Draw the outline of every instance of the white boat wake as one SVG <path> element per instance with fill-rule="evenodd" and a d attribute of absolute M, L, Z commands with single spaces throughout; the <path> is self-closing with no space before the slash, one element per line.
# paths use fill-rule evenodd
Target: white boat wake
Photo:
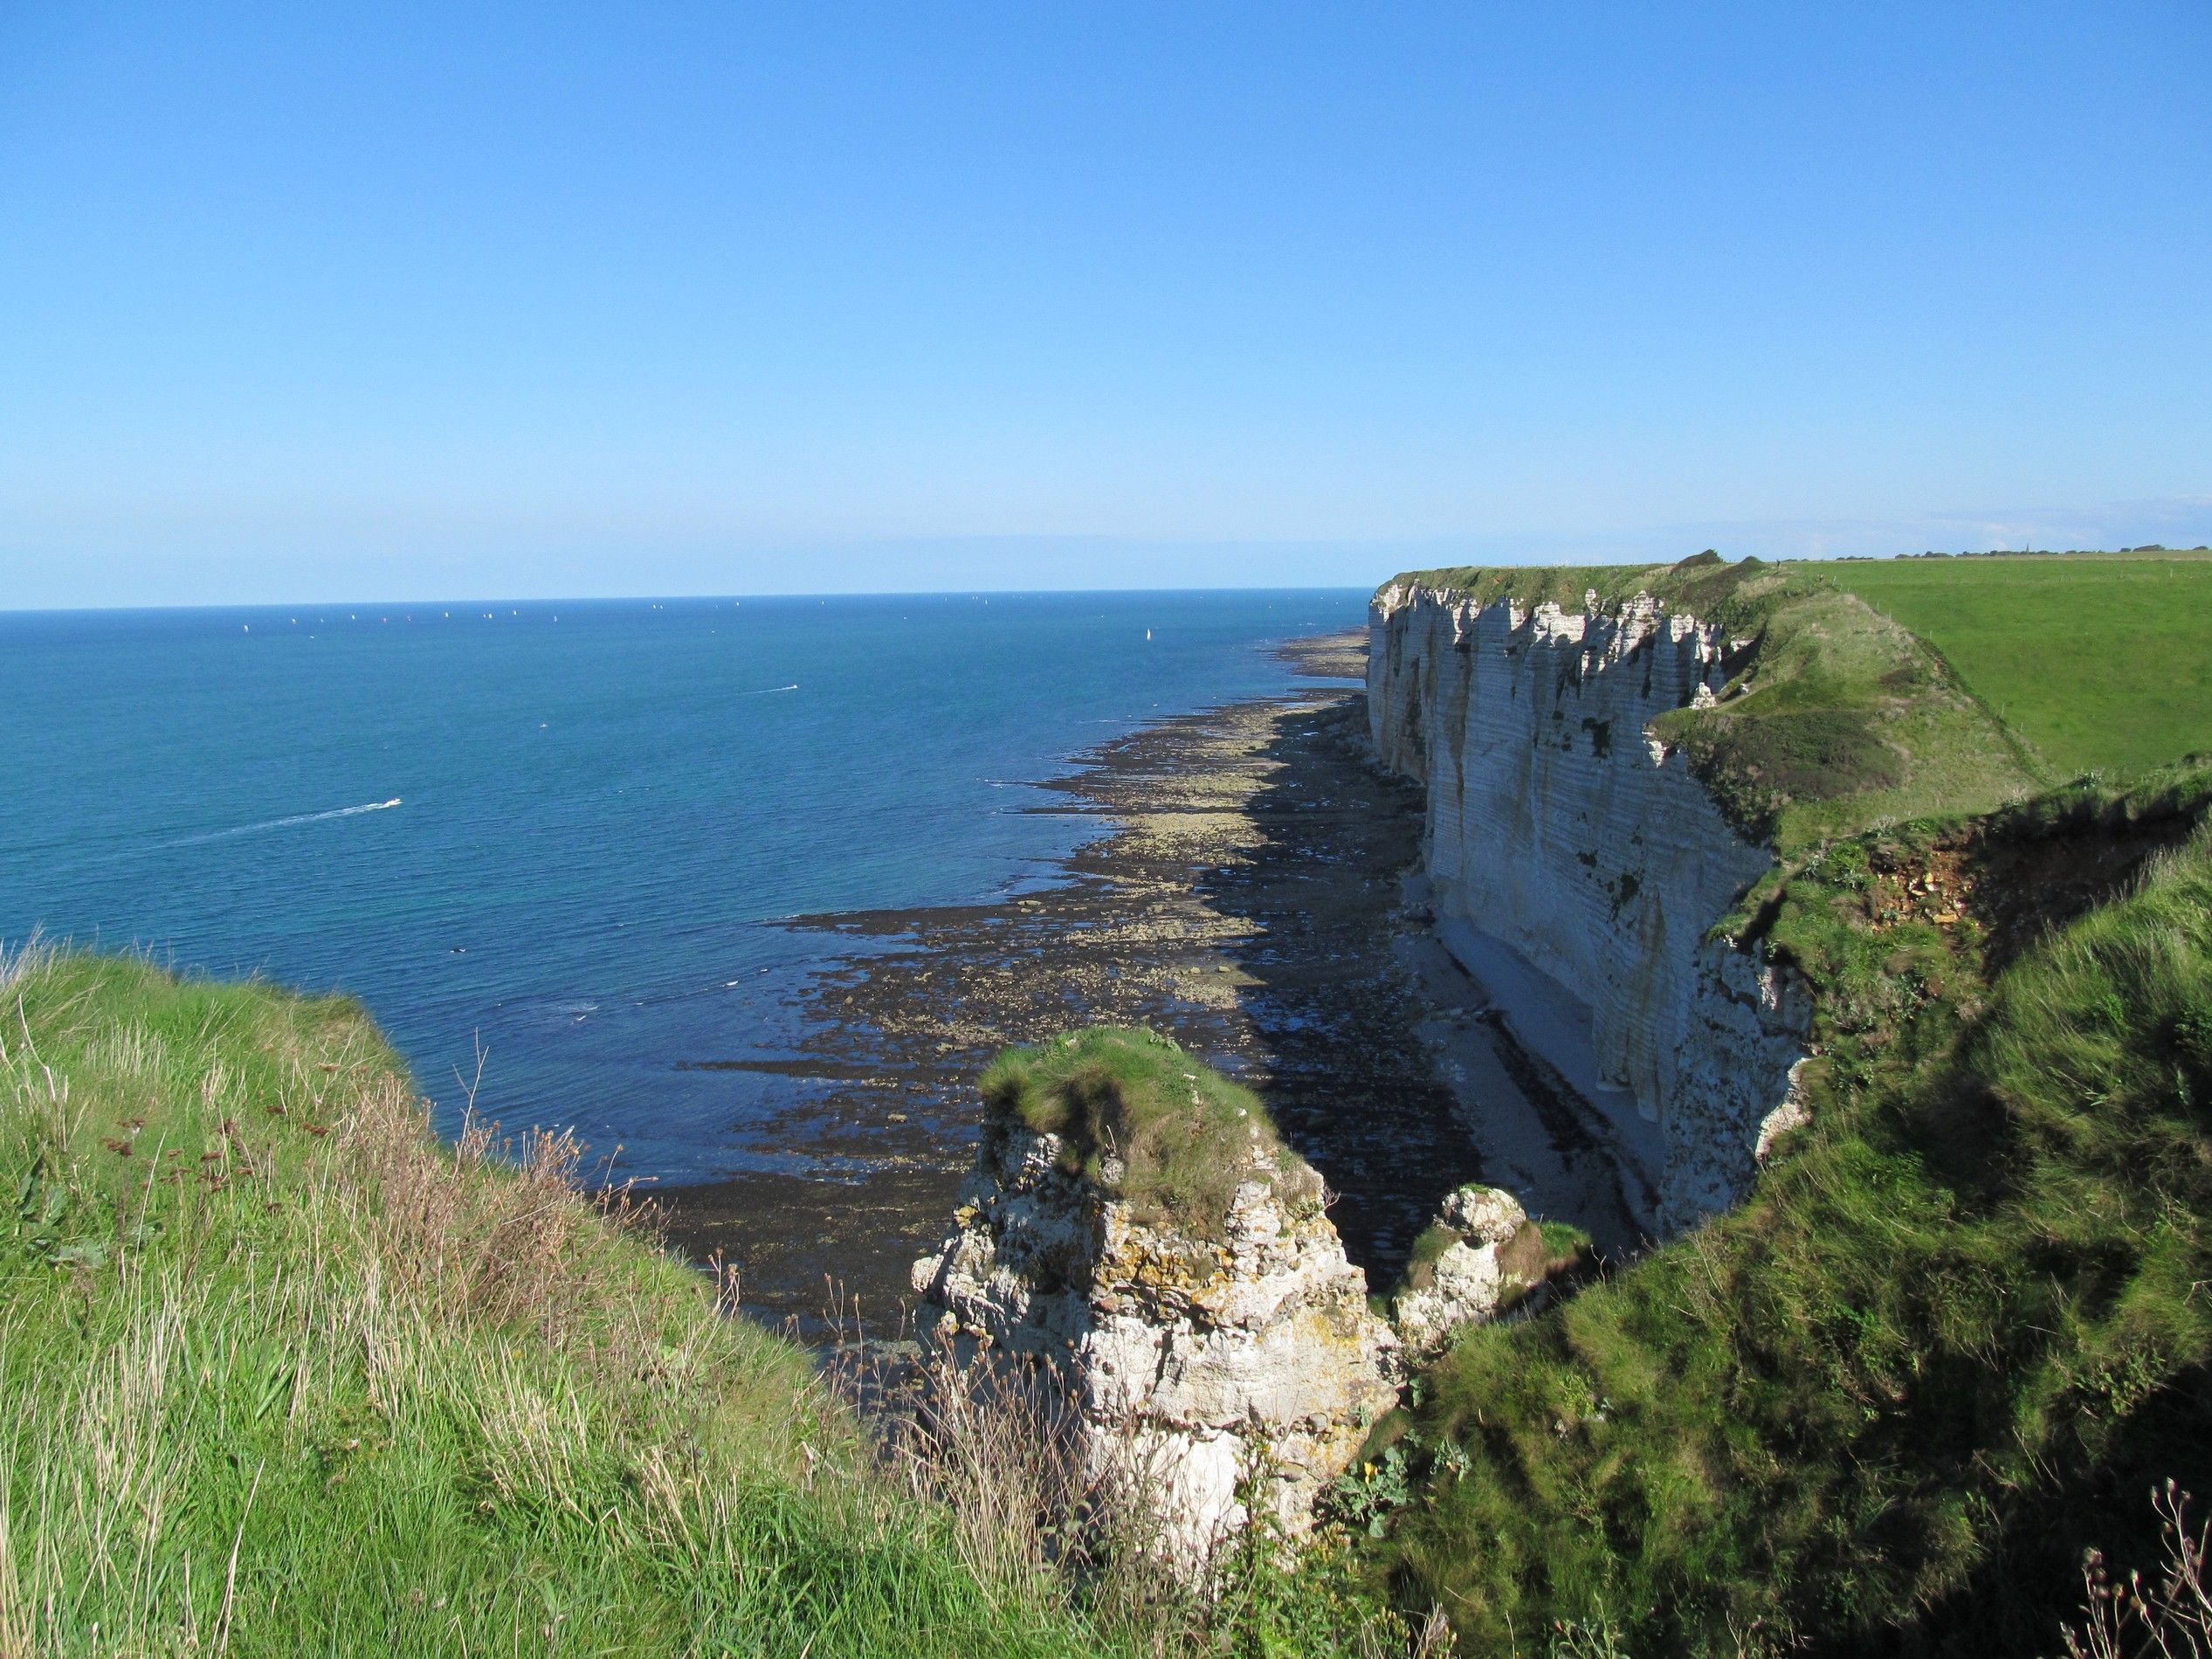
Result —
<path fill-rule="evenodd" d="M 189 845 L 258 832 L 396 809 L 403 803 L 399 796 L 384 801 L 292 816 L 184 837 L 163 844 L 169 846 Z"/>

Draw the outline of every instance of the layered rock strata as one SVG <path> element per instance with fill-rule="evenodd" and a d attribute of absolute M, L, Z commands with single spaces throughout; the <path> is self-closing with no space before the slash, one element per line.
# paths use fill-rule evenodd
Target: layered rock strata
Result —
<path fill-rule="evenodd" d="M 1349 1262 L 1322 1208 L 1320 1180 L 1302 1163 L 1286 1172 L 1277 1156 L 1256 1146 L 1216 1241 L 1144 1222 L 1113 1194 L 1111 1165 L 1100 1181 L 1064 1168 L 1060 1138 L 1002 1119 L 989 1122 L 950 1234 L 938 1251 L 914 1263 L 913 1286 L 940 1312 L 936 1334 L 959 1352 L 990 1351 L 1032 1357 L 1056 1370 L 1079 1409 L 1091 1476 L 1105 1482 L 1132 1477 L 1160 1522 L 1168 1554 L 1184 1569 L 1200 1569 L 1258 1507 L 1288 1533 L 1306 1528 L 1319 1490 L 1351 1463 L 1373 1419 L 1395 1402 L 1396 1345 L 1389 1329 L 1368 1311 L 1365 1275 Z"/>
<path fill-rule="evenodd" d="M 1427 786 L 1424 855 L 1430 892 L 1439 916 L 1506 946 L 1588 1005 L 1598 1074 L 1632 1094 L 1637 1110 L 1659 1126 L 1658 1229 L 1672 1232 L 1739 1199 L 1777 1126 L 1802 1118 L 1791 1087 L 1809 1022 L 1809 1000 L 1793 975 L 1711 931 L 1771 862 L 1772 852 L 1734 831 L 1687 767 L 1648 726 L 1662 712 L 1710 704 L 1726 679 L 1729 651 L 1744 644 L 1643 595 L 1609 608 L 1591 592 L 1580 613 L 1545 602 L 1527 609 L 1402 580 L 1382 589 L 1371 606 L 1368 707 L 1372 740 L 1383 763 Z"/>

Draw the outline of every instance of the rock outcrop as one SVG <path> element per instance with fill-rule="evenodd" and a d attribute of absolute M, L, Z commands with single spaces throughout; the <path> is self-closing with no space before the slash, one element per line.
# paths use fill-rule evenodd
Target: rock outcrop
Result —
<path fill-rule="evenodd" d="M 1309 1525 L 1313 1497 L 1351 1463 L 1373 1419 L 1395 1402 L 1395 1341 L 1369 1310 L 1364 1273 L 1348 1262 L 1322 1207 L 1319 1176 L 1256 1141 L 1216 1239 L 1146 1220 L 1113 1194 L 1111 1165 L 1101 1180 L 1068 1168 L 1062 1139 L 993 1113 L 955 1215 L 955 1231 L 913 1267 L 913 1286 L 940 1313 L 935 1333 L 956 1349 L 1031 1356 L 1057 1371 L 1079 1409 L 1092 1476 L 1138 1475 L 1177 1566 L 1201 1569 L 1223 1539 L 1248 1523 L 1247 1498 L 1291 1533 Z"/>
<path fill-rule="evenodd" d="M 1771 862 L 1772 852 L 1734 831 L 1678 753 L 1646 728 L 1661 712 L 1709 704 L 1726 682 L 1733 641 L 1693 616 L 1669 613 L 1647 595 L 1608 608 L 1592 593 L 1579 614 L 1552 604 L 1479 603 L 1465 594 L 1402 580 L 1382 589 L 1371 607 L 1368 702 L 1372 739 L 1383 763 L 1427 785 L 1426 874 L 1437 915 L 1503 944 L 1588 1004 L 1598 1072 L 1658 1126 L 1664 1167 L 1655 1171 L 1661 1231 L 1673 1231 L 1739 1199 L 1777 1124 L 1802 1112 L 1791 1095 L 1792 1070 L 1804 1057 L 1810 1002 L 1792 975 L 1710 931 Z"/>
<path fill-rule="evenodd" d="M 1418 1363 L 1443 1352 L 1459 1326 L 1489 1320 L 1510 1295 L 1526 1284 L 1502 1257 L 1530 1223 L 1519 1201 L 1503 1190 L 1471 1185 L 1455 1190 L 1443 1201 L 1430 1243 L 1450 1238 L 1434 1255 L 1414 1262 L 1406 1287 L 1392 1300 L 1392 1321 L 1409 1362 Z"/>

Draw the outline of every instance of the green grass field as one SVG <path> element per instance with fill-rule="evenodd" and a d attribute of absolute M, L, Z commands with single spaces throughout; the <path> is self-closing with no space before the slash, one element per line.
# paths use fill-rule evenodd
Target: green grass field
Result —
<path fill-rule="evenodd" d="M 2053 782 L 2097 769 L 2114 773 L 2153 766 L 2212 747 L 2212 561 L 2171 556 L 2038 556 L 1847 561 L 1816 567 L 1841 586 L 1911 630 L 1942 654 L 1965 685 L 2024 742 Z"/>
<path fill-rule="evenodd" d="M 355 1005 L 257 986 L 179 980 L 141 961 L 0 951 L 0 1654 L 224 1654 L 958 1656 L 1364 1652 L 1375 1612 L 1340 1570 L 1327 1582 L 1255 1551 L 1218 1601 L 1163 1594 L 1156 1570 L 1072 1574 L 1043 1532 L 1029 1483 L 1051 1449 L 1015 1420 L 968 1413 L 997 1440 L 943 1440 L 950 1452 L 880 1452 L 804 1350 L 729 1313 L 712 1281 L 605 1217 L 574 1187 L 574 1144 L 531 1135 L 502 1150 L 480 1132 L 440 1145 L 398 1060 Z"/>

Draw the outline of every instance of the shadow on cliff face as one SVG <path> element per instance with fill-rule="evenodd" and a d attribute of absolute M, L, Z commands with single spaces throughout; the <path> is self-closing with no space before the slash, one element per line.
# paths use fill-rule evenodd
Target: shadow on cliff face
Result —
<path fill-rule="evenodd" d="M 1386 1291 L 1402 1270 L 1409 1247 L 1449 1190 L 1483 1176 L 1479 1160 L 1417 1029 L 1423 1010 L 1410 976 L 1395 958 L 1401 878 L 1417 861 L 1423 822 L 1420 788 L 1382 772 L 1366 758 L 1366 698 L 1357 694 L 1331 706 L 1285 719 L 1264 755 L 1279 765 L 1244 809 L 1259 837 L 1242 858 L 1206 870 L 1195 886 L 1212 909 L 1244 924 L 1226 950 L 1243 980 L 1238 1000 L 1253 1033 L 1244 1079 L 1259 1090 L 1288 1140 L 1320 1171 L 1338 1199 L 1331 1213 L 1351 1259 L 1367 1270 L 1372 1290 Z"/>

